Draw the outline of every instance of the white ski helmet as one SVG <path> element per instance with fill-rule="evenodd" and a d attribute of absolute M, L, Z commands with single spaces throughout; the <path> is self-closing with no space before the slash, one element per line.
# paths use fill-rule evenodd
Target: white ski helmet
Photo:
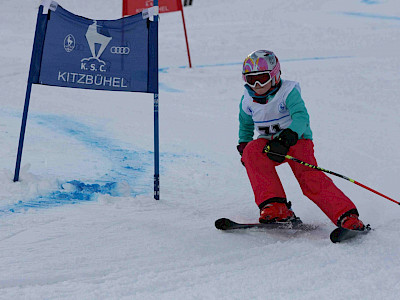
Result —
<path fill-rule="evenodd" d="M 265 85 L 272 80 L 272 88 L 278 85 L 280 81 L 280 76 L 281 72 L 279 60 L 272 51 L 264 50 L 258 50 L 249 54 L 245 59 L 243 64 L 242 77 L 245 82 L 253 88 L 257 82 L 261 85 Z M 263 83 L 260 79 L 264 80 Z M 255 76 L 260 75 L 262 76 Z"/>

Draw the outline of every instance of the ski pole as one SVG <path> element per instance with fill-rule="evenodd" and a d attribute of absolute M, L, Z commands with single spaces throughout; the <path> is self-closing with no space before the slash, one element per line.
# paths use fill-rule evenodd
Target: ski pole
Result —
<path fill-rule="evenodd" d="M 279 156 L 284 157 L 287 159 L 294 161 L 308 167 L 334 175 L 349 181 L 368 190 L 397 204 L 400 205 L 400 202 L 397 201 L 379 192 L 360 183 L 352 179 L 345 176 L 329 170 L 310 164 L 298 159 L 293 157 L 289 155 L 285 155 L 269 151 L 269 149 L 265 149 L 264 152 Z"/>

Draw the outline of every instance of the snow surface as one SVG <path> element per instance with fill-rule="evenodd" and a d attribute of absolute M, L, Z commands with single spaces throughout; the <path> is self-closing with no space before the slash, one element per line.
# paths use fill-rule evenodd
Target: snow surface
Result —
<path fill-rule="evenodd" d="M 331 244 L 329 234 L 335 227 L 321 211 L 303 195 L 288 166 L 283 164 L 278 170 L 295 211 L 306 223 L 317 225 L 317 229 L 310 232 L 249 230 L 242 232 L 220 232 L 214 228 L 214 221 L 222 216 L 238 221 L 256 221 L 258 214 L 251 188 L 236 151 L 238 124 L 238 107 L 243 87 L 240 72 L 243 58 L 253 50 L 266 48 L 275 51 L 281 61 L 284 78 L 299 81 L 310 114 L 319 165 L 352 178 L 400 201 L 398 189 L 400 162 L 398 154 L 400 121 L 399 81 L 400 77 L 400 5 L 398 0 L 291 0 L 279 1 L 207 0 L 197 1 L 185 11 L 193 68 L 188 68 L 182 24 L 179 13 L 162 14 L 160 24 L 160 113 L 161 201 L 153 201 L 153 95 L 94 91 L 37 86 L 33 88 L 19 183 L 12 182 L 36 17 L 39 1 L 3 1 L 0 15 L 0 186 L 0 299 L 397 299 L 400 289 L 400 206 L 340 178 L 332 177 L 335 182 L 356 204 L 363 220 L 376 229 L 364 238 L 341 244 Z M 77 14 L 96 19 L 113 19 L 121 16 L 121 1 L 89 0 L 58 0 L 63 7 Z"/>

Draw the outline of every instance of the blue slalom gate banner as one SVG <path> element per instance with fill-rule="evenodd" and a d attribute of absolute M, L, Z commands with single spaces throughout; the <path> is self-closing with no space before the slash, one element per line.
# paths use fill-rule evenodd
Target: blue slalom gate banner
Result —
<path fill-rule="evenodd" d="M 43 0 L 39 8 L 24 108 L 17 158 L 14 181 L 18 181 L 27 118 L 32 84 L 37 84 L 64 87 L 101 90 L 154 93 L 154 116 L 155 168 L 154 182 L 155 198 L 159 199 L 158 97 L 158 1 L 154 1 L 154 6 L 135 15 L 115 20 L 93 20 L 76 15 L 64 9 L 54 1 L 48 0 Z"/>
<path fill-rule="evenodd" d="M 156 56 L 155 49 L 151 49 L 151 45 L 155 44 L 156 39 L 154 22 L 149 22 L 148 18 L 141 13 L 122 19 L 106 21 L 91 20 L 72 14 L 58 5 L 54 11 L 50 10 L 43 47 L 40 68 L 35 75 L 36 83 L 48 85 L 79 88 L 140 92 L 157 93 L 157 67 L 154 59 L 149 58 Z"/>

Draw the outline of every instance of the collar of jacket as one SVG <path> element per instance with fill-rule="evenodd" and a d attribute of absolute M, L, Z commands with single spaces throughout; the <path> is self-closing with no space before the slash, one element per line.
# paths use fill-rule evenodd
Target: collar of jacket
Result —
<path fill-rule="evenodd" d="M 254 101 L 260 104 L 264 104 L 268 103 L 269 97 L 275 95 L 281 86 L 282 82 L 281 80 L 278 85 L 275 87 L 269 90 L 266 94 L 262 95 L 256 95 L 256 94 L 252 88 L 246 84 L 245 83 L 245 88 L 246 88 L 250 96 L 252 97 Z"/>

